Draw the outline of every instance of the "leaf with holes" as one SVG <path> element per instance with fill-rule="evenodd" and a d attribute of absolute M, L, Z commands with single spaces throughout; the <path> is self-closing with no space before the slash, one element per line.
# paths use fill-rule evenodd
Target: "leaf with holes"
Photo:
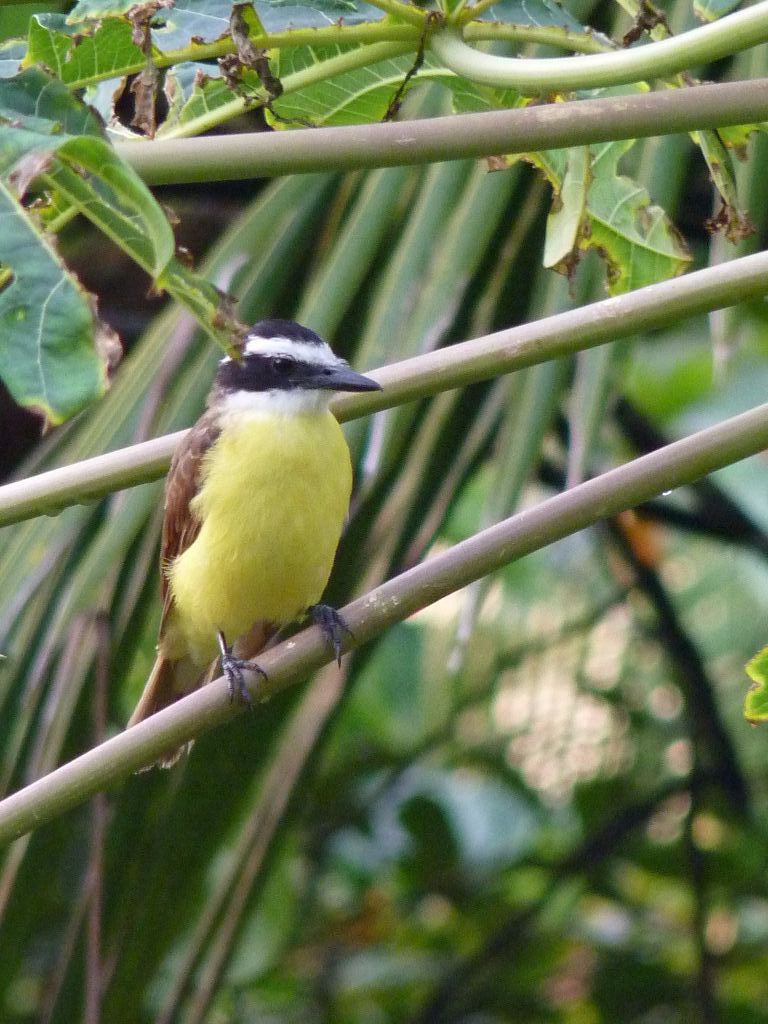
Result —
<path fill-rule="evenodd" d="M 249 69 L 243 69 L 237 93 L 230 87 L 218 67 L 191 62 L 184 62 L 168 70 L 165 77 L 164 91 L 168 104 L 168 112 L 165 120 L 157 133 L 157 137 L 197 134 L 226 117 L 226 107 L 234 105 L 239 113 L 242 109 L 242 99 L 247 96 L 254 106 L 260 104 L 266 96 L 265 91 L 256 73 Z"/>

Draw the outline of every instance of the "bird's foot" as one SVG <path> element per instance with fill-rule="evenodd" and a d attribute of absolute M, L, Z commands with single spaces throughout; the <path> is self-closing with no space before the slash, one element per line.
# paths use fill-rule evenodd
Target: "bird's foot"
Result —
<path fill-rule="evenodd" d="M 231 648 L 227 646 L 223 632 L 219 631 L 217 635 L 220 652 L 221 668 L 227 679 L 229 687 L 230 703 L 237 701 L 252 707 L 253 701 L 251 694 L 245 682 L 245 673 L 248 672 L 259 675 L 266 680 L 268 675 L 257 665 L 253 662 L 237 658 Z"/>
<path fill-rule="evenodd" d="M 308 608 L 307 612 L 321 631 L 327 642 L 331 645 L 338 665 L 340 666 L 343 642 L 345 635 L 353 639 L 353 633 L 340 613 L 331 606 L 323 604 L 316 604 Z"/>

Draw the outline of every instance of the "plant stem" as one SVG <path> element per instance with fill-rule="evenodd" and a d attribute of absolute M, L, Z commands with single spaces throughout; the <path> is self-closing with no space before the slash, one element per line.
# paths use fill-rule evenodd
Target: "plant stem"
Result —
<path fill-rule="evenodd" d="M 749 81 L 706 85 L 653 93 L 575 101 L 516 109 L 457 115 L 420 120 L 202 138 L 116 144 L 116 150 L 151 185 L 245 179 L 317 171 L 405 165 L 560 148 L 757 122 L 768 119 L 768 78 Z"/>
<path fill-rule="evenodd" d="M 768 2 L 763 2 L 677 36 L 634 48 L 568 58 L 538 59 L 509 58 L 485 53 L 468 46 L 457 31 L 450 27 L 434 33 L 429 40 L 432 49 L 446 67 L 469 80 L 498 87 L 512 88 L 529 95 L 593 88 L 664 77 L 720 59 L 768 40 Z"/>
<path fill-rule="evenodd" d="M 580 484 L 467 539 L 389 581 L 340 610 L 359 644 L 363 643 L 430 604 L 521 557 L 668 490 L 690 483 L 713 471 L 768 447 L 768 405 L 763 405 Z M 222 677 L 38 780 L 0 803 L 0 844 L 22 836 L 157 759 L 165 751 L 184 744 L 210 728 L 233 718 L 239 710 L 230 703 L 228 682 Z M 254 682 L 254 698 L 260 701 L 279 692 L 329 661 L 329 652 L 318 627 L 312 627 L 260 656 L 259 661 L 268 678 Z"/>
<path fill-rule="evenodd" d="M 377 43 L 411 42 L 414 52 L 423 36 L 423 21 L 408 23 L 396 23 L 388 20 L 352 25 L 336 24 L 319 27 L 290 29 L 285 31 L 250 37 L 256 47 L 272 50 L 339 45 L 350 46 Z M 502 39 L 525 43 L 543 43 L 576 52 L 601 52 L 611 48 L 610 40 L 590 31 L 572 31 L 556 26 L 532 26 L 487 21 L 467 24 L 464 29 L 464 37 L 468 40 Z M 161 70 L 186 61 L 199 62 L 211 61 L 236 51 L 231 39 L 227 36 L 212 43 L 191 45 L 177 50 L 169 50 L 155 55 L 154 65 Z M 104 71 L 65 83 L 74 92 L 115 76 L 114 71 Z M 145 65 L 144 60 L 122 66 L 122 74 L 127 75 L 140 72 Z"/>
<path fill-rule="evenodd" d="M 399 42 L 412 41 L 414 50 L 422 36 L 422 27 L 410 24 L 397 24 L 385 20 L 376 22 L 349 26 L 336 24 L 313 28 L 300 28 L 251 37 L 254 46 L 268 50 L 309 46 L 356 45 L 380 42 Z M 196 44 L 176 50 L 170 50 L 159 53 L 153 59 L 154 66 L 160 70 L 186 61 L 199 62 L 211 61 L 236 51 L 231 37 L 227 36 L 212 43 Z M 70 90 L 79 90 L 115 76 L 115 70 L 105 70 L 65 83 Z M 145 65 L 144 60 L 120 66 L 120 74 L 127 75 L 140 72 Z M 581 50 L 582 46 L 576 45 L 575 50 Z M 578 39 L 579 33 L 571 33 Z M 572 48 L 566 41 L 565 46 Z"/>
<path fill-rule="evenodd" d="M 768 252 L 762 252 L 559 314 L 541 320 L 433 351 L 373 372 L 384 388 L 382 392 L 338 397 L 334 403 L 334 411 L 341 422 L 483 380 L 635 334 L 660 328 L 688 317 L 756 298 L 768 292 Z M 184 435 L 181 431 L 0 487 L 0 526 L 42 514 L 54 514 L 69 505 L 91 500 L 118 489 L 155 479 L 164 474 L 177 444 Z"/>
<path fill-rule="evenodd" d="M 396 20 L 401 20 L 422 28 L 426 17 L 426 12 L 421 10 L 413 4 L 400 2 L 400 0 L 367 0 L 371 5 L 383 11 Z"/>
<path fill-rule="evenodd" d="M 616 46 L 612 41 L 598 33 L 569 31 L 558 26 L 532 26 L 490 22 L 471 22 L 463 28 L 463 37 L 466 41 L 501 40 L 525 43 L 535 43 L 547 45 L 582 53 L 600 53 L 615 50 Z"/>

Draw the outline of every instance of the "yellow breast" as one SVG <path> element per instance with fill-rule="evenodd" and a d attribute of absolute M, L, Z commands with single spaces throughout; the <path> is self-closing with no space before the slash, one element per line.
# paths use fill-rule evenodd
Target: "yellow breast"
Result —
<path fill-rule="evenodd" d="M 189 655 L 201 665 L 216 656 L 216 632 L 222 629 L 229 644 L 248 630 L 254 622 L 265 620 L 281 625 L 295 620 L 311 605 L 318 603 L 327 584 L 349 503 L 352 477 L 349 453 L 341 429 L 330 411 L 287 416 L 244 416 L 230 419 L 203 462 L 202 485 L 190 511 L 201 519 L 202 527 L 194 543 L 169 567 L 169 578 L 176 609 L 173 626 L 183 634 Z"/>

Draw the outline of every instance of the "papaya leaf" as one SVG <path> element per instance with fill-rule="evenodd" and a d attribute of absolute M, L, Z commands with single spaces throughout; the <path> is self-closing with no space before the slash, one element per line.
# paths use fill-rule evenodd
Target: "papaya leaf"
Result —
<path fill-rule="evenodd" d="M 27 152 L 32 142 L 31 136 L 17 141 L 13 138 L 17 132 L 24 136 L 29 133 L 40 137 L 40 147 L 54 147 L 66 136 L 103 136 L 103 126 L 99 117 L 68 90 L 65 85 L 38 68 L 28 68 L 12 78 L 0 79 L 0 173 Z"/>
<path fill-rule="evenodd" d="M 26 180 L 31 173 L 21 161 L 35 160 L 33 168 L 36 173 L 45 172 L 64 196 L 135 259 L 148 273 L 157 276 L 173 255 L 175 244 L 170 225 L 147 187 L 129 165 L 120 159 L 103 137 L 103 126 L 96 114 L 70 93 L 64 84 L 37 68 L 30 68 L 12 79 L 0 80 L 0 173 Z M 43 166 L 45 154 L 55 154 L 60 159 Z"/>
<path fill-rule="evenodd" d="M 175 253 L 175 242 L 172 230 L 164 214 L 149 190 L 131 168 L 120 159 L 109 144 L 99 139 L 81 137 L 67 141 L 57 150 L 60 161 L 47 172 L 47 177 L 61 194 L 153 277 L 159 276 Z M 84 170 L 91 173 L 87 177 L 79 173 Z"/>
<path fill-rule="evenodd" d="M 41 13 L 33 16 L 30 21 L 28 41 L 29 48 L 25 63 L 43 65 L 62 81 L 76 89 L 102 79 L 126 75 L 144 64 L 144 56 L 139 46 L 132 42 L 130 22 L 122 18 L 107 18 L 103 22 L 72 26 L 63 15 L 56 13 Z"/>
<path fill-rule="evenodd" d="M 745 667 L 745 671 L 753 681 L 745 700 L 744 715 L 747 720 L 755 724 L 759 724 L 768 720 L 768 647 L 765 647 L 750 660 Z"/>
<path fill-rule="evenodd" d="M 563 6 L 553 0 L 506 0 L 499 0 L 499 2 L 483 10 L 477 20 L 484 21 L 493 21 L 539 27 L 560 27 L 575 31 L 584 31 L 584 26 Z"/>
<path fill-rule="evenodd" d="M 215 41 L 229 34 L 229 22 L 232 5 L 231 0 L 177 0 L 173 6 L 159 7 L 152 24 L 153 44 L 163 51 L 186 48 L 194 42 L 207 43 Z M 379 21 L 384 17 L 383 12 L 361 0 L 324 0 L 284 3 L 280 0 L 257 0 L 254 6 L 259 19 L 267 32 L 280 32 L 292 29 L 318 27 L 336 24 L 341 20 L 348 25 Z M 80 0 L 66 18 L 70 24 L 124 15 L 134 4 L 125 0 Z"/>
<path fill-rule="evenodd" d="M 0 170 L 5 186 L 23 194 L 36 179 L 55 191 L 57 213 L 72 207 L 86 216 L 155 279 L 157 288 L 167 288 L 225 349 L 231 347 L 239 326 L 213 285 L 174 261 L 175 241 L 171 227 L 154 197 L 132 168 L 120 159 L 103 137 L 102 121 L 60 82 L 34 67 L 11 79 L 0 80 Z M 96 326 L 90 302 L 67 273 L 29 213 L 14 199 L 9 209 L 14 222 L 27 223 L 25 236 L 20 226 L 4 234 L 1 258 L 5 330 L 15 332 L 6 345 L 12 376 L 7 385 L 19 401 L 38 407 L 50 422 L 59 422 L 104 389 L 104 363 L 94 353 Z M 80 385 L 83 346 L 87 346 L 96 365 L 85 385 Z M 50 348 L 59 360 L 71 342 L 75 367 L 70 371 L 46 357 Z M 48 378 L 53 375 L 70 386 L 74 393 L 60 399 Z"/>
<path fill-rule="evenodd" d="M 608 291 L 614 295 L 681 274 L 691 259 L 686 245 L 663 210 L 653 205 L 645 189 L 636 182 L 618 173 L 617 165 L 621 156 L 634 142 L 628 141 L 591 146 L 589 167 L 585 167 L 583 155 L 564 150 L 533 153 L 507 158 L 509 165 L 522 158 L 543 171 L 555 194 L 555 210 L 548 220 L 548 235 L 545 250 L 548 259 L 559 258 L 557 269 L 570 272 L 578 257 L 578 252 L 594 248 L 607 264 Z M 578 230 L 574 233 L 576 216 L 584 198 L 587 181 L 586 201 Z M 576 245 L 568 254 L 564 251 L 568 237 L 575 237 Z"/>
<path fill-rule="evenodd" d="M 165 120 L 157 132 L 158 138 L 185 125 L 210 115 L 243 96 L 250 96 L 255 104 L 262 103 L 266 96 L 262 83 L 255 72 L 249 69 L 242 70 L 237 92 L 232 88 L 216 66 L 184 61 L 168 70 L 165 77 L 164 91 L 168 102 L 168 112 Z"/>
<path fill-rule="evenodd" d="M 57 254 L 4 183 L 0 182 L 0 216 L 3 220 L 0 235 L 0 322 L 2 329 L 0 348 L 0 375 L 16 401 L 39 412 L 49 425 L 58 424 L 73 415 L 103 393 L 107 382 L 105 361 L 97 351 L 94 341 L 97 329 L 93 303 L 72 274 L 67 271 Z"/>
<path fill-rule="evenodd" d="M 714 21 L 730 13 L 740 6 L 741 0 L 693 0 L 693 10 L 697 17 L 704 21 Z"/>
<path fill-rule="evenodd" d="M 414 63 L 414 55 L 409 54 L 366 65 L 328 78 L 302 89 L 288 90 L 271 104 L 271 109 L 278 117 L 267 116 L 274 128 L 284 128 L 308 122 L 315 125 L 348 125 L 381 121 L 387 113 L 391 103 Z M 277 52 L 273 62 L 277 75 L 283 81 L 293 74 L 337 57 L 349 49 L 336 46 L 304 47 Z M 437 82 L 452 90 L 457 89 L 465 98 L 466 103 L 473 94 L 472 86 L 446 70 L 428 53 L 422 66 L 408 84 L 403 95 L 413 87 L 428 81 Z M 479 96 L 476 103 L 483 104 Z"/>
<path fill-rule="evenodd" d="M 567 259 L 578 244 L 579 232 L 586 214 L 588 193 L 591 180 L 590 153 L 588 147 L 575 147 L 566 151 L 565 162 L 560 179 L 554 187 L 554 193 L 552 205 L 547 221 L 543 266 L 552 267 Z"/>
<path fill-rule="evenodd" d="M 23 39 L 9 39 L 0 43 L 0 78 L 12 77 L 17 74 L 20 69 L 20 65 L 27 51 L 27 42 Z"/>
<path fill-rule="evenodd" d="M 621 156 L 634 142 L 630 140 L 596 147 L 592 165 L 593 180 L 589 190 L 587 212 L 590 221 L 579 245 L 584 249 L 595 248 L 607 261 L 609 291 L 614 294 L 636 289 L 678 275 L 684 271 L 691 258 L 685 243 L 664 211 L 652 203 L 647 191 L 636 182 L 618 172 L 618 162 Z"/>

